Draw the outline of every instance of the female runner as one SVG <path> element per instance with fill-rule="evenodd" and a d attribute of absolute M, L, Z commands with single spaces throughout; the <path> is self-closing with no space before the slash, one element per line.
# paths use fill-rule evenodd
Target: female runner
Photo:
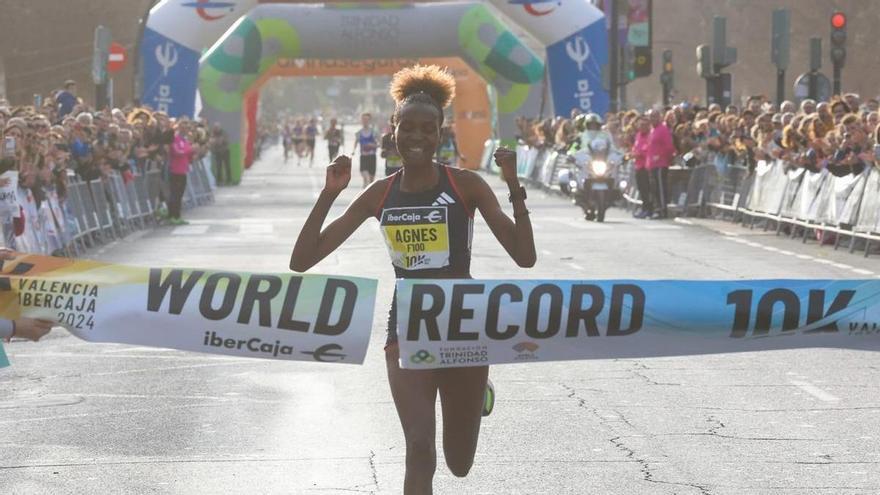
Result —
<path fill-rule="evenodd" d="M 532 267 L 536 261 L 534 239 L 525 203 L 525 191 L 516 179 L 516 156 L 512 150 L 500 149 L 495 154 L 496 163 L 501 167 L 510 191 L 513 206 L 513 221 L 502 210 L 493 191 L 479 174 L 434 163 L 433 159 L 440 139 L 444 109 L 454 97 L 455 83 L 452 76 L 435 66 L 418 66 L 398 71 L 391 84 L 391 94 L 396 103 L 393 131 L 403 164 L 401 171 L 373 183 L 357 197 L 340 217 L 321 230 L 329 210 L 340 192 L 346 188 L 351 178 L 351 158 L 341 155 L 327 169 L 325 184 L 292 250 L 290 269 L 303 273 L 335 250 L 368 218 L 377 218 L 385 234 L 397 278 L 470 278 L 472 215 L 478 209 L 500 244 L 520 267 Z M 460 477 L 467 475 L 473 463 L 487 384 L 488 366 L 437 370 L 404 370 L 399 367 L 395 302 L 390 311 L 385 361 L 392 394 L 406 439 L 405 494 L 432 494 L 432 479 L 436 468 L 435 429 L 435 399 L 440 395 L 444 429 L 443 448 L 447 465 L 453 474 Z M 423 209 L 445 209 L 448 236 L 432 244 L 433 249 L 427 256 L 416 256 L 421 253 L 403 252 L 407 246 L 396 242 L 392 233 L 408 227 L 392 220 L 414 217 L 405 213 Z M 435 244 L 446 248 L 438 253 Z M 408 226 L 417 231 L 419 225 Z"/>

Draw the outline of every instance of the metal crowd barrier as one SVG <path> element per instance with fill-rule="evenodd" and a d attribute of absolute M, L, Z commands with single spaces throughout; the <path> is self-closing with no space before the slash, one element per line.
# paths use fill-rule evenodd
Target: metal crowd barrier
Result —
<path fill-rule="evenodd" d="M 763 226 L 765 231 L 775 227 L 777 235 L 787 234 L 792 238 L 800 238 L 801 242 L 807 242 L 812 234 L 838 249 L 843 241 L 849 240 L 849 251 L 853 252 L 860 242 L 866 257 L 873 243 L 880 241 L 880 170 L 868 166 L 861 173 L 835 176 L 826 169 L 815 173 L 779 160 L 770 162 L 759 161 L 753 173 L 744 177 L 742 170 L 734 169 L 722 179 L 722 189 L 728 190 L 713 196 L 713 200 L 708 204 L 709 214 L 725 218 L 732 213 L 731 218 L 752 228 Z"/>
<path fill-rule="evenodd" d="M 700 167 L 696 175 L 689 169 L 679 166 L 669 168 L 668 177 L 668 209 L 675 214 L 684 215 L 700 214 L 708 208 L 709 195 L 714 193 L 713 185 L 720 181 L 713 166 Z M 566 152 L 547 148 L 534 149 L 521 144 L 517 147 L 518 163 L 518 177 L 532 185 L 550 192 L 560 192 L 559 173 L 567 167 L 567 157 Z M 626 184 L 621 194 L 629 206 L 636 206 L 642 204 L 636 184 L 632 163 L 625 163 L 619 171 L 617 180 Z M 490 140 L 486 144 L 481 168 L 494 173 L 498 172 L 491 155 L 498 146 L 498 141 Z"/>
<path fill-rule="evenodd" d="M 16 238 L 16 250 L 48 255 L 78 256 L 85 250 L 126 236 L 136 231 L 157 225 L 159 221 L 157 214 L 166 196 L 161 169 L 149 165 L 145 173 L 135 173 L 133 179 L 126 183 L 122 175 L 113 170 L 108 177 L 85 182 L 74 178 L 68 182 L 67 199 L 58 202 L 56 191 L 50 191 L 45 205 L 46 211 L 37 211 L 35 207 L 33 215 L 26 212 L 25 232 Z M 191 165 L 184 197 L 184 207 L 188 208 L 212 203 L 214 199 L 209 177 L 208 165 L 205 160 L 198 160 Z"/>
<path fill-rule="evenodd" d="M 779 160 L 758 162 L 753 171 L 741 164 L 728 164 L 721 169 L 711 164 L 694 167 L 673 166 L 668 170 L 669 210 L 675 215 L 705 217 L 709 216 L 742 223 L 750 228 L 763 227 L 766 231 L 774 227 L 778 236 L 785 234 L 805 242 L 817 231 L 823 240 L 832 239 L 836 250 L 847 239 L 850 253 L 861 245 L 866 257 L 872 245 L 880 241 L 880 169 L 869 167 L 859 174 L 835 176 L 827 171 L 812 172 Z M 517 150 L 519 159 L 518 172 L 520 178 L 547 191 L 559 191 L 558 174 L 567 166 L 565 153 L 549 149 L 531 149 L 521 145 Z M 641 205 L 633 163 L 626 163 L 621 167 L 619 179 L 625 186 L 621 194 L 629 207 Z M 497 173 L 491 154 L 499 143 L 489 140 L 481 163 L 484 169 Z"/>

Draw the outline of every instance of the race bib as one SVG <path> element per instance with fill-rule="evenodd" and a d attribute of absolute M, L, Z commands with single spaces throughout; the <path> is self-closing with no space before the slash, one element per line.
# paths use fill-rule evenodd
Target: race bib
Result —
<path fill-rule="evenodd" d="M 382 213 L 381 224 L 394 266 L 408 270 L 418 270 L 446 268 L 449 264 L 449 248 L 448 215 L 447 206 L 430 206 L 428 207 L 405 207 L 384 209 Z"/>

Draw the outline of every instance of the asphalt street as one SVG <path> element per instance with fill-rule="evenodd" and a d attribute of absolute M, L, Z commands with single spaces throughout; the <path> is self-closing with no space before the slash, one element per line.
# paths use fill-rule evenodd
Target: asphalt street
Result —
<path fill-rule="evenodd" d="M 289 494 L 401 493 L 404 462 L 403 437 L 386 380 L 383 355 L 384 323 L 392 294 L 393 274 L 376 222 L 370 222 L 312 272 L 373 277 L 381 281 L 371 347 L 364 366 L 278 362 L 82 342 L 58 328 L 40 343 L 14 342 L 6 347 L 13 365 L 0 374 L 0 494 L 162 493 Z M 466 479 L 454 478 L 440 459 L 435 486 L 439 494 L 829 494 L 880 493 L 880 366 L 876 353 L 811 349 L 673 358 L 610 360 L 496 366 L 489 372 L 499 394 L 494 414 L 484 421 L 474 469 Z M 865 278 L 880 277 L 880 255 L 867 258 L 715 220 L 637 221 L 620 209 L 612 211 L 606 224 L 586 223 L 565 200 L 533 189 L 528 197 L 540 260 L 532 270 L 517 268 L 478 219 L 474 244 L 473 276 L 486 278 L 641 279 Z M 187 212 L 191 225 L 159 228 L 135 235 L 90 253 L 95 260 L 140 265 L 221 268 L 254 271 L 286 271 L 292 244 L 323 181 L 322 168 L 283 162 L 276 147 L 244 175 L 242 186 L 219 190 L 215 204 Z M 362 185 L 356 176 L 331 214 L 338 214 Z M 507 194 L 497 177 L 486 176 L 505 203 Z"/>

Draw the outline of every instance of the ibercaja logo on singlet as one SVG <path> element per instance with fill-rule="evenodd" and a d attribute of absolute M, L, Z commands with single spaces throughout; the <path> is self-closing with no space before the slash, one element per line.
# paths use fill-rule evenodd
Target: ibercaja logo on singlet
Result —
<path fill-rule="evenodd" d="M 415 270 L 443 268 L 449 265 L 449 248 L 448 215 L 447 206 L 431 206 L 427 207 L 405 207 L 391 208 L 383 210 L 381 222 L 384 234 L 392 259 L 392 263 L 397 267 L 408 270 Z"/>

